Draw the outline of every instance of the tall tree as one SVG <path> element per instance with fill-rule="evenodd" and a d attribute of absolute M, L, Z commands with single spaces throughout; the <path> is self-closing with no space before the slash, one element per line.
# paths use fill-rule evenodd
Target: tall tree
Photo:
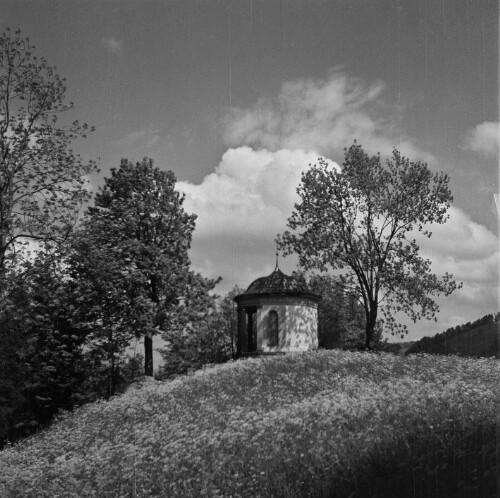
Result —
<path fill-rule="evenodd" d="M 146 158 L 135 164 L 125 159 L 121 160 L 120 168 L 111 170 L 111 177 L 105 179 L 105 185 L 95 197 L 95 206 L 89 208 L 75 246 L 76 250 L 72 261 L 73 275 L 82 290 L 82 309 L 88 309 L 95 323 L 101 323 L 102 332 L 113 342 L 119 339 L 118 352 L 123 341 L 132 334 L 144 337 L 145 355 L 145 375 L 153 376 L 153 361 L 152 336 L 162 332 L 175 317 L 175 313 L 189 274 L 189 262 L 188 253 L 196 216 L 185 213 L 183 206 L 184 195 L 175 190 L 176 176 L 170 171 L 166 172 L 154 167 L 152 160 Z"/>
<path fill-rule="evenodd" d="M 45 242 L 58 243 L 65 239 L 76 221 L 80 205 L 90 196 L 84 187 L 85 181 L 84 176 L 96 170 L 93 162 L 85 164 L 70 148 L 72 141 L 85 136 L 90 127 L 77 121 L 61 124 L 57 121 L 60 114 L 71 109 L 73 105 L 65 100 L 65 80 L 60 78 L 54 68 L 48 65 L 44 58 L 37 58 L 34 54 L 34 46 L 26 39 L 22 39 L 19 30 L 13 37 L 8 29 L 0 38 L 0 277 L 15 261 L 19 254 L 18 247 L 30 239 Z"/>
<path fill-rule="evenodd" d="M 384 317 L 386 327 L 394 333 L 404 334 L 407 327 L 396 322 L 395 312 L 404 312 L 414 321 L 421 318 L 434 319 L 439 309 L 432 297 L 442 294 L 447 296 L 458 287 L 449 273 L 440 278 L 431 272 L 431 261 L 421 256 L 414 234 L 419 231 L 429 238 L 432 234 L 425 225 L 431 223 L 444 223 L 448 217 L 447 212 L 453 199 L 448 186 L 449 177 L 441 172 L 433 174 L 425 163 L 410 161 L 395 150 L 384 166 L 379 155 L 368 156 L 356 142 L 345 151 L 345 159 L 340 170 L 329 166 L 323 158 L 304 173 L 297 191 L 301 199 L 288 221 L 288 226 L 292 231 L 286 231 L 277 239 L 285 254 L 298 253 L 300 265 L 305 269 L 338 270 L 345 291 L 356 294 L 364 308 L 366 320 L 365 347 L 371 348 L 375 329 L 380 310 Z"/>

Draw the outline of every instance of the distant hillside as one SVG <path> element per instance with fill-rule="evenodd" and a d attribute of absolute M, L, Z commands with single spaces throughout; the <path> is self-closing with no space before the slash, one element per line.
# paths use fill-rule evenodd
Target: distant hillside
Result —
<path fill-rule="evenodd" d="M 449 329 L 444 332 L 433 337 L 425 337 L 413 344 L 406 352 L 406 354 L 424 353 L 439 354 L 457 354 L 465 356 L 480 357 L 493 357 L 500 358 L 500 324 L 499 320 L 500 314 L 489 314 L 474 322 L 462 325 Z"/>
<path fill-rule="evenodd" d="M 415 343 L 417 341 L 407 341 L 405 342 L 395 343 L 398 349 L 395 352 L 400 355 L 404 355 L 408 349 L 412 347 Z"/>

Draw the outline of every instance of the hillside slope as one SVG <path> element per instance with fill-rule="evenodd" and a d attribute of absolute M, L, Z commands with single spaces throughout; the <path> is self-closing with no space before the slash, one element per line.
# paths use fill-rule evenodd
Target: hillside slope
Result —
<path fill-rule="evenodd" d="M 421 352 L 435 354 L 458 354 L 463 356 L 482 357 L 493 357 L 500 358 L 500 322 L 496 321 L 467 330 L 461 330 L 450 333 L 439 334 L 432 338 L 426 337 L 417 342 L 405 352 L 407 354 L 417 353 Z"/>
<path fill-rule="evenodd" d="M 215 367 L 175 381 L 144 383 L 107 402 L 93 403 L 65 416 L 48 429 L 0 453 L 0 497 L 95 497 L 306 496 L 427 496 L 486 496 L 495 487 L 496 432 L 500 424 L 500 361 L 426 356 L 401 357 L 385 354 L 322 351 L 274 357 L 253 358 Z"/>

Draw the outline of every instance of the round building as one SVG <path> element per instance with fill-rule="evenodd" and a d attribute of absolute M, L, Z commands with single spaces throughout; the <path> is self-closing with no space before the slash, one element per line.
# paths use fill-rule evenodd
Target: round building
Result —
<path fill-rule="evenodd" d="M 256 279 L 243 294 L 237 295 L 234 299 L 237 305 L 238 329 L 237 351 L 239 355 L 250 354 L 258 354 L 313 350 L 318 348 L 318 329 L 317 306 L 321 297 L 311 292 L 302 278 L 285 275 L 276 265 L 275 270 L 268 276 Z"/>

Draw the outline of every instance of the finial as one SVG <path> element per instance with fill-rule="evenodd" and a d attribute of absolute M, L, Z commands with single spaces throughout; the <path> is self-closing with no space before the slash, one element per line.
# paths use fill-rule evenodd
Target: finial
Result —
<path fill-rule="evenodd" d="M 278 270 L 278 259 L 279 253 L 277 249 L 276 254 L 276 266 L 275 271 Z"/>

